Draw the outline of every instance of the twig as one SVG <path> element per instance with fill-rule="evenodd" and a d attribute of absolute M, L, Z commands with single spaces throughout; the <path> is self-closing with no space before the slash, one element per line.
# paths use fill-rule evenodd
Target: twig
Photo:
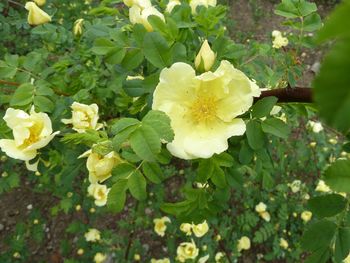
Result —
<path fill-rule="evenodd" d="M 255 101 L 258 101 L 260 99 L 271 96 L 274 96 L 278 98 L 278 102 L 297 102 L 312 103 L 312 88 L 297 87 L 295 88 L 288 87 L 286 88 L 275 89 L 263 91 L 260 96 L 261 97 L 255 98 Z"/>
<path fill-rule="evenodd" d="M 11 86 L 20 86 L 21 84 L 16 82 L 12 82 L 3 80 L 0 80 L 0 84 L 3 84 Z"/>

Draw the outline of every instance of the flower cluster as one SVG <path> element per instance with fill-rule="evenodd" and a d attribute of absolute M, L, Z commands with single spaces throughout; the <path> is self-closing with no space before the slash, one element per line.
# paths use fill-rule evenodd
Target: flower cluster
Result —
<path fill-rule="evenodd" d="M 271 218 L 269 213 L 266 211 L 267 207 L 263 202 L 260 202 L 255 208 L 256 212 L 258 212 L 258 213 L 265 221 L 269 222 Z"/>
<path fill-rule="evenodd" d="M 196 237 L 201 237 L 205 235 L 208 232 L 209 228 L 208 223 L 207 225 L 206 219 L 204 222 L 196 225 L 197 224 L 182 223 L 180 226 L 180 230 L 185 233 L 189 236 L 193 233 Z"/>
<path fill-rule="evenodd" d="M 273 48 L 278 49 L 282 48 L 283 47 L 287 46 L 289 41 L 288 40 L 286 37 L 283 37 L 281 32 L 277 30 L 274 30 L 272 33 L 272 37 L 274 38 L 273 43 Z"/>

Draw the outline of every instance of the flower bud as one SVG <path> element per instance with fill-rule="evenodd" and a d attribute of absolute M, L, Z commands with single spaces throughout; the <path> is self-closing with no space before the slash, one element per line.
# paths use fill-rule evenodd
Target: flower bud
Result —
<path fill-rule="evenodd" d="M 33 2 L 27 2 L 25 6 L 25 8 L 29 11 L 28 18 L 28 23 L 31 25 L 39 25 L 44 24 L 51 21 L 51 17 L 45 12 L 41 9 Z"/>
<path fill-rule="evenodd" d="M 73 30 L 73 34 L 76 36 L 78 36 L 82 34 L 83 24 L 84 19 L 77 19 L 74 23 Z"/>
<path fill-rule="evenodd" d="M 212 50 L 209 45 L 207 40 L 205 40 L 202 45 L 200 50 L 197 55 L 195 59 L 195 66 L 197 70 L 202 71 L 209 71 L 213 65 L 215 61 L 216 57 L 216 55 Z"/>

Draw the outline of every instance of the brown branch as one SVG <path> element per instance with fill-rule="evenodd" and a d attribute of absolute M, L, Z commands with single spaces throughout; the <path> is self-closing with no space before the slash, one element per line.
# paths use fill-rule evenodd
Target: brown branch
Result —
<path fill-rule="evenodd" d="M 298 87 L 294 88 L 288 87 L 286 88 L 274 89 L 270 90 L 262 91 L 260 97 L 255 98 L 255 102 L 261 99 L 266 97 L 273 96 L 278 98 L 278 102 L 282 103 L 285 102 L 300 102 L 309 103 L 313 102 L 312 99 L 312 88 Z"/>
<path fill-rule="evenodd" d="M 3 84 L 11 86 L 19 86 L 22 84 L 15 82 L 11 82 L 3 80 L 0 80 L 0 84 Z"/>

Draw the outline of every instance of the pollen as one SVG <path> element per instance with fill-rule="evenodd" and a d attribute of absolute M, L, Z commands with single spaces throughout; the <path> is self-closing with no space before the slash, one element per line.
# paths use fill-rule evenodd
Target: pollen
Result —
<path fill-rule="evenodd" d="M 215 97 L 198 97 L 193 103 L 190 108 L 190 114 L 195 123 L 201 122 L 205 122 L 213 120 L 215 118 L 217 109 L 217 105 Z"/>

